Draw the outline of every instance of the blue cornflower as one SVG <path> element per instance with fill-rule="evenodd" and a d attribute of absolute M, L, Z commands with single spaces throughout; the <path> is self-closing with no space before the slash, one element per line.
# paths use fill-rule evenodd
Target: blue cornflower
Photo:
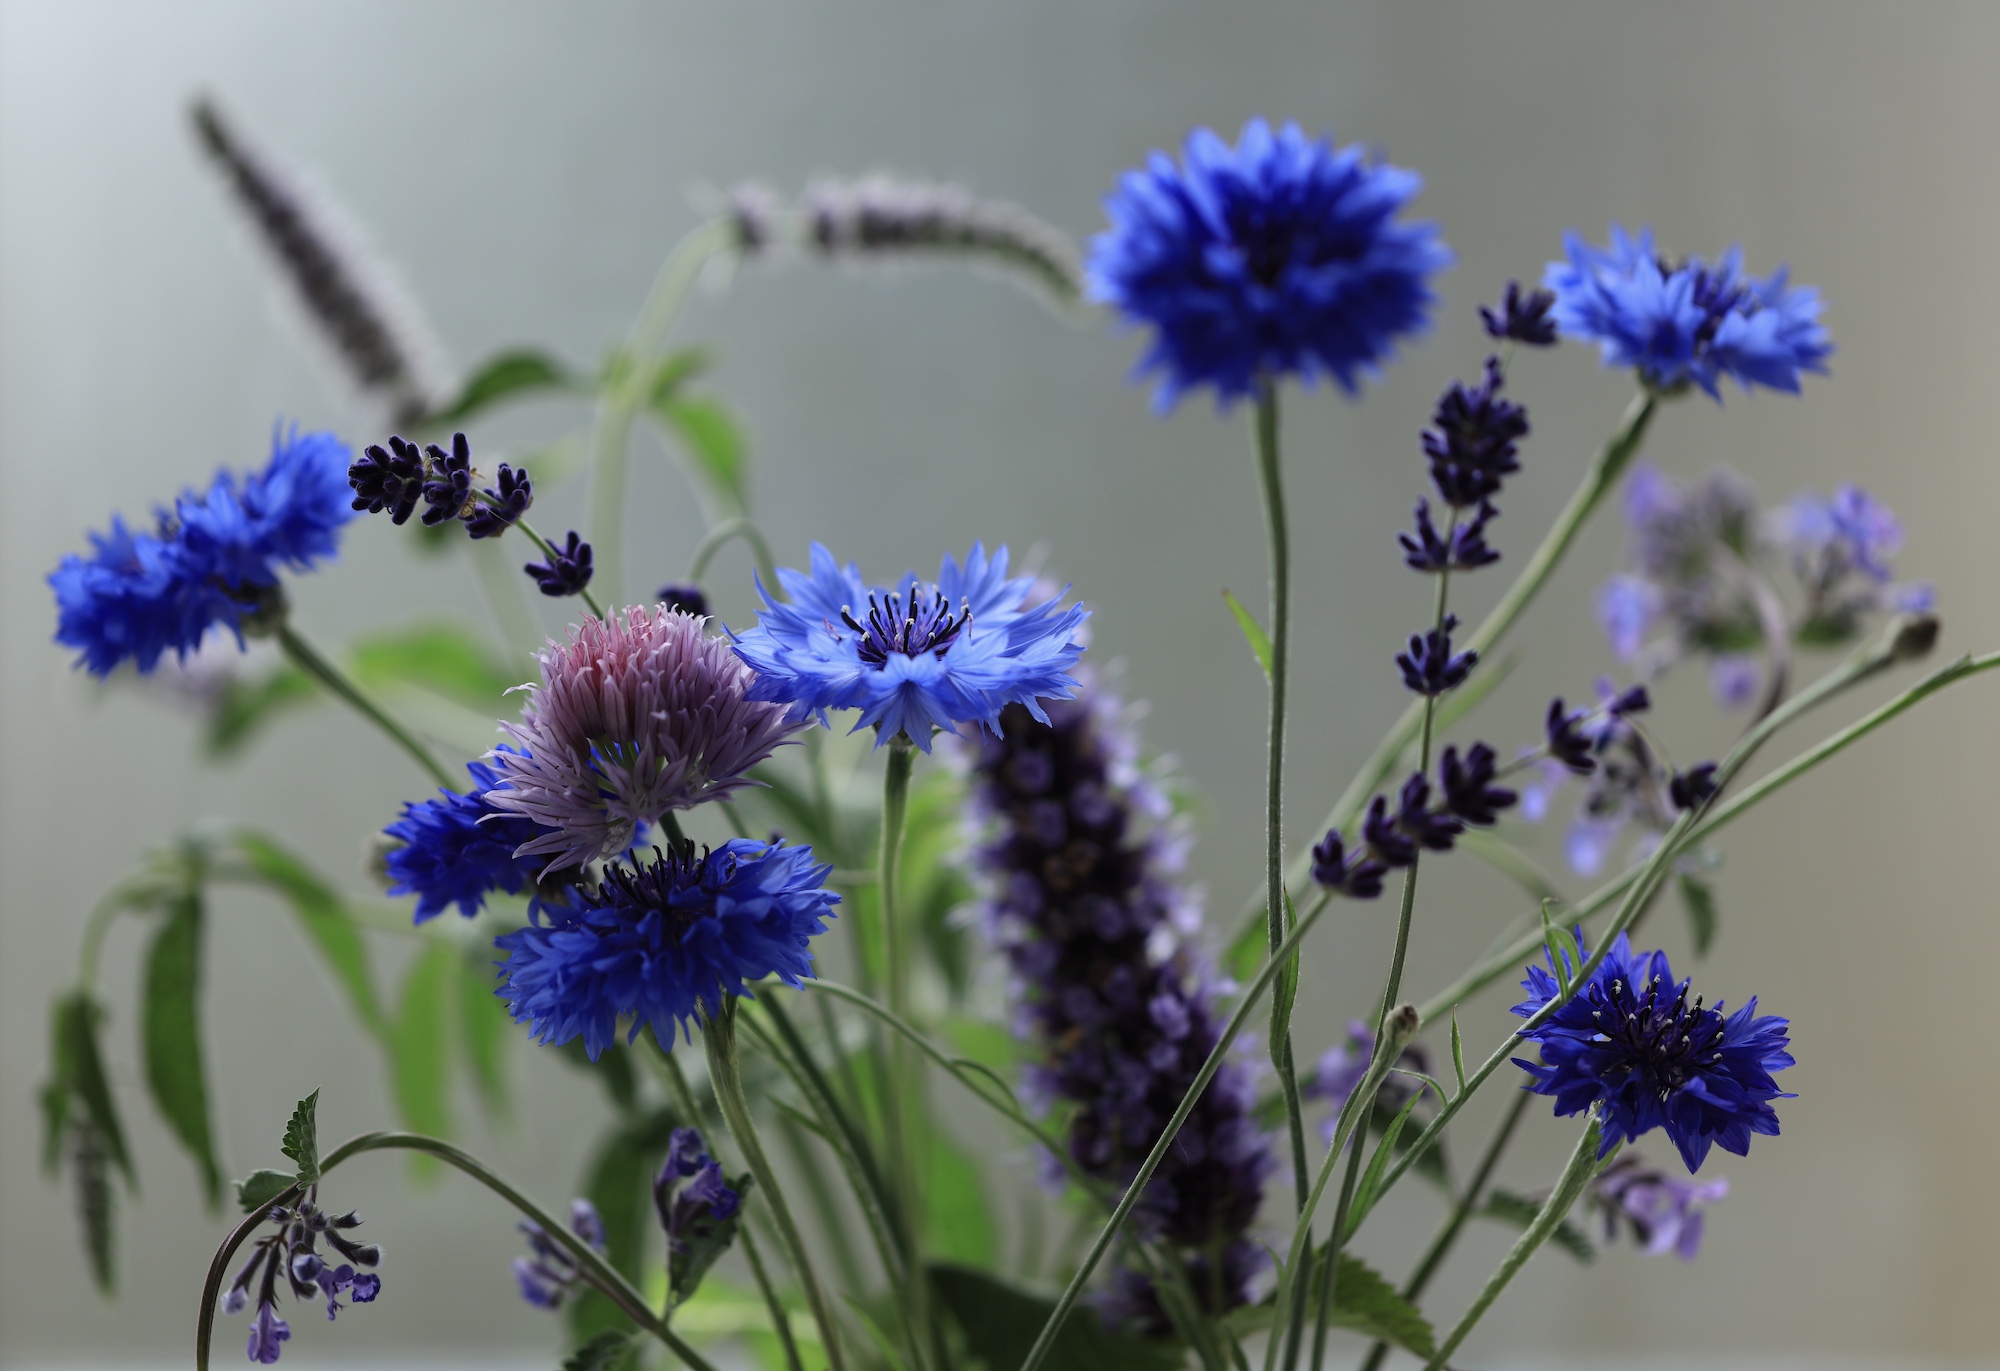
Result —
<path fill-rule="evenodd" d="M 1746 391 L 1757 385 L 1797 393 L 1800 372 L 1823 373 L 1834 346 L 1818 318 L 1822 305 L 1816 288 L 1790 286 L 1783 267 L 1761 282 L 1742 273 L 1740 250 L 1732 247 L 1713 266 L 1697 257 L 1675 264 L 1658 255 L 1650 227 L 1635 236 L 1613 224 L 1609 248 L 1595 248 L 1573 232 L 1564 239 L 1568 260 L 1547 265 L 1543 284 L 1557 294 L 1552 316 L 1563 335 L 1598 343 L 1605 365 L 1633 367 L 1648 386 L 1668 393 L 1692 383 L 1719 401 L 1719 379 L 1729 375 Z"/>
<path fill-rule="evenodd" d="M 516 1020 L 528 1024 L 539 1041 L 559 1045 L 581 1036 L 592 1059 L 615 1041 L 620 1020 L 629 1020 L 628 1041 L 647 1026 L 666 1044 L 700 1012 L 718 1013 L 726 996 L 749 994 L 746 983 L 774 975 L 791 986 L 814 974 L 808 939 L 821 932 L 840 896 L 822 888 L 831 866 L 814 864 L 811 849 L 735 839 L 698 856 L 686 848 L 643 865 L 613 865 L 594 891 L 577 891 L 570 906 L 540 911 L 546 920 L 495 940 L 508 953 L 501 992 Z"/>
<path fill-rule="evenodd" d="M 793 721 L 845 708 L 861 711 L 855 729 L 876 726 L 879 744 L 901 734 L 929 752 L 933 730 L 956 733 L 961 723 L 997 731 L 1000 712 L 1009 703 L 1022 703 L 1037 721 L 1047 722 L 1040 699 L 1069 699 L 1076 682 L 1066 673 L 1084 651 L 1075 634 L 1088 614 L 1079 604 L 1063 608 L 1056 597 L 1034 603 L 1034 578 L 1007 578 L 1008 554 L 1003 546 L 991 558 L 975 543 L 962 566 L 947 554 L 934 584 L 921 584 L 912 573 L 897 579 L 898 589 L 870 588 L 852 563 L 842 569 L 824 545 L 812 545 L 810 575 L 780 567 L 777 575 L 790 603 L 779 603 L 759 584 L 766 606 L 756 626 L 735 638 L 737 652 L 758 674 L 747 698 L 789 704 Z"/>
<path fill-rule="evenodd" d="M 348 452 L 331 433 L 274 434 L 272 458 L 262 471 L 240 475 L 221 471 L 206 493 L 184 492 L 170 509 L 157 510 L 155 531 L 137 533 L 116 517 L 108 534 L 92 533 L 93 553 L 87 558 L 69 554 L 48 578 L 58 604 L 57 642 L 79 650 L 78 663 L 101 678 L 128 660 L 142 673 L 150 673 L 166 650 L 184 658 L 217 623 L 236 633 L 281 605 L 277 569 L 305 570 L 336 552 L 339 527 L 350 518 L 345 477 Z"/>
<path fill-rule="evenodd" d="M 1155 151 L 1143 170 L 1128 171 L 1104 204 L 1111 227 L 1094 238 L 1085 271 L 1091 296 L 1156 331 L 1140 370 L 1160 372 L 1157 405 L 1169 408 L 1184 391 L 1208 383 L 1224 405 L 1250 394 L 1259 379 L 1293 374 L 1308 382 L 1324 372 L 1350 393 L 1391 354 L 1397 338 L 1422 331 L 1434 298 L 1427 279 L 1452 261 L 1433 224 L 1395 218 L 1421 187 L 1421 177 L 1405 169 L 1369 163 L 1358 145 L 1338 150 L 1289 123 L 1274 131 L 1264 119 L 1253 119 L 1232 148 L 1207 128 L 1189 133 L 1181 162 Z"/>
<path fill-rule="evenodd" d="M 1602 1157 L 1621 1142 L 1664 1127 L 1690 1171 L 1698 1170 L 1713 1143 L 1745 1156 L 1753 1133 L 1776 1135 L 1780 1126 L 1770 1100 L 1793 1097 L 1777 1089 L 1771 1073 L 1792 1066 L 1786 1019 L 1757 1015 L 1755 998 L 1726 1018 L 1720 1005 L 1706 1009 L 1700 996 L 1688 1003 L 1689 982 L 1675 982 L 1665 953 L 1634 954 L 1622 933 L 1591 980 L 1544 1022 L 1522 1034 L 1541 1045 L 1541 1065 L 1514 1059 L 1534 1079 L 1528 1089 L 1555 1097 L 1555 1112 L 1565 1116 L 1602 1104 Z M 1512 1009 L 1518 1017 L 1532 1017 L 1561 992 L 1554 974 L 1540 965 L 1530 965 L 1523 986 L 1530 997 Z"/>
<path fill-rule="evenodd" d="M 462 916 L 477 916 L 488 893 L 498 889 L 510 894 L 536 888 L 538 875 L 547 862 L 539 856 L 517 857 L 515 851 L 549 832 L 530 819 L 496 808 L 487 798 L 503 777 L 483 760 L 467 764 L 476 788 L 466 795 L 442 789 L 437 797 L 405 804 L 402 817 L 384 832 L 402 843 L 384 859 L 391 895 L 416 895 L 415 923 L 423 923 L 456 904 Z M 503 745 L 499 751 L 518 752 Z"/>

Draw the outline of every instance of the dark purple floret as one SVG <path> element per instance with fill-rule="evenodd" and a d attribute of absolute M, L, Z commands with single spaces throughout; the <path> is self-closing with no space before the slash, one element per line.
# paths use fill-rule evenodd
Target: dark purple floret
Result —
<path fill-rule="evenodd" d="M 1429 806 L 1431 786 L 1426 776 L 1420 772 L 1409 776 L 1400 794 L 1397 827 L 1421 848 L 1434 851 L 1447 851 L 1452 848 L 1459 833 L 1463 831 L 1463 823 L 1446 810 L 1432 811 Z"/>
<path fill-rule="evenodd" d="M 1362 834 L 1374 860 L 1388 868 L 1408 867 L 1417 857 L 1417 843 L 1399 830 L 1395 817 L 1388 812 L 1386 797 L 1376 795 L 1370 805 L 1362 823 Z"/>
<path fill-rule="evenodd" d="M 1441 758 L 1440 777 L 1446 805 L 1450 812 L 1469 824 L 1483 827 L 1495 823 L 1500 811 L 1512 807 L 1519 798 L 1516 791 L 1493 784 L 1497 771 L 1497 759 L 1494 749 L 1482 742 L 1473 744 L 1461 759 L 1455 747 L 1446 746 Z"/>
<path fill-rule="evenodd" d="M 1447 614 L 1440 628 L 1409 637 L 1407 652 L 1397 654 L 1396 660 L 1407 687 L 1415 693 L 1430 696 L 1440 695 L 1464 682 L 1479 659 L 1478 652 L 1471 650 L 1454 654 L 1450 637 L 1458 622 L 1456 616 Z"/>
<path fill-rule="evenodd" d="M 1496 339 L 1505 339 L 1536 347 L 1552 346 L 1558 340 L 1555 322 L 1547 315 L 1557 300 L 1554 291 L 1538 287 L 1523 294 L 1518 281 L 1509 280 L 1499 307 L 1480 306 L 1480 311 L 1487 334 Z"/>
<path fill-rule="evenodd" d="M 256 1313 L 250 1325 L 246 1355 L 253 1363 L 272 1364 L 279 1360 L 282 1343 L 291 1339 L 290 1325 L 276 1314 L 281 1282 L 297 1300 L 324 1299 L 327 1320 L 333 1320 L 343 1306 L 339 1297 L 346 1294 L 353 1303 L 370 1303 L 380 1294 L 381 1280 L 375 1273 L 356 1269 L 378 1265 L 382 1253 L 377 1245 L 354 1242 L 342 1234 L 359 1226 L 361 1220 L 351 1211 L 337 1216 L 317 1207 L 318 1185 L 308 1188 L 295 1207 L 272 1207 L 265 1217 L 277 1230 L 255 1241 L 251 1256 L 222 1297 L 221 1308 L 225 1314 L 237 1314 L 250 1305 L 255 1286 Z M 331 1255 L 322 1255 L 319 1249 L 323 1242 Z"/>
<path fill-rule="evenodd" d="M 530 562 L 522 569 L 535 580 L 544 596 L 559 597 L 578 594 L 590 583 L 593 573 L 591 545 L 582 540 L 576 531 L 570 530 L 564 544 L 551 548 L 546 562 Z"/>
<path fill-rule="evenodd" d="M 697 617 L 705 617 L 710 611 L 706 594 L 698 585 L 671 582 L 660 587 L 655 598 L 669 609 Z"/>
<path fill-rule="evenodd" d="M 1575 774 L 1588 775 L 1597 769 L 1594 740 L 1581 730 L 1587 716 L 1585 711 L 1566 712 L 1563 698 L 1557 696 L 1551 702 L 1546 718 L 1545 728 L 1548 753 L 1555 760 Z"/>
<path fill-rule="evenodd" d="M 1419 500 L 1414 509 L 1414 533 L 1399 533 L 1398 539 L 1405 552 L 1405 561 L 1410 568 L 1425 572 L 1441 572 L 1447 570 L 1474 570 L 1500 560 L 1500 555 L 1484 541 L 1485 524 L 1499 512 L 1489 504 L 1482 504 L 1474 518 L 1451 529 L 1449 538 L 1440 534 L 1432 520 L 1427 500 Z"/>
<path fill-rule="evenodd" d="M 468 441 L 463 433 L 455 433 L 450 453 L 436 444 L 428 444 L 424 450 L 429 472 L 422 491 L 426 507 L 421 520 L 427 526 L 433 526 L 460 516 L 471 498 L 471 455 Z"/>
<path fill-rule="evenodd" d="M 1075 700 L 1046 701 L 1049 722 L 1038 722 L 1018 703 L 1002 710 L 997 733 L 976 735 L 973 786 L 976 801 L 992 820 L 980 861 L 989 874 L 988 928 L 1014 969 L 1021 1024 L 1045 1054 L 1032 1082 L 1043 1095 L 1072 1104 L 1067 1148 L 1080 1169 L 1117 1187 L 1128 1182 L 1219 1038 L 1222 1021 L 1207 967 L 1183 938 L 1197 912 L 1167 874 L 1176 857 L 1173 834 L 1147 822 L 1165 808 L 1136 768 L 1133 743 L 1119 725 L 1116 703 L 1086 681 Z M 1252 1301 L 1267 1256 L 1250 1233 L 1273 1161 L 1268 1139 L 1253 1119 L 1254 1090 L 1242 1065 L 1230 1060 L 1219 1070 L 1146 1190 L 1134 1218 L 1160 1246 L 1176 1254 L 1204 1311 L 1216 1315 Z M 1170 1326 L 1145 1276 L 1129 1269 L 1117 1273 L 1102 1305 L 1106 1317 L 1152 1331 Z"/>
<path fill-rule="evenodd" d="M 1669 783 L 1669 794 L 1676 808 L 1684 811 L 1696 809 L 1707 802 L 1720 789 L 1715 777 L 1717 763 L 1704 761 L 1685 771 L 1675 771 Z"/>
<path fill-rule="evenodd" d="M 1342 892 L 1350 899 L 1371 900 L 1380 896 L 1383 889 L 1383 879 L 1389 868 L 1363 847 L 1350 854 L 1345 851 L 1344 840 L 1338 829 L 1331 829 L 1312 850 L 1314 880 L 1328 888 Z"/>
<path fill-rule="evenodd" d="M 1434 427 L 1421 434 L 1422 448 L 1430 460 L 1432 479 L 1441 497 L 1450 505 L 1467 509 L 1487 501 L 1497 494 L 1505 477 L 1519 470 L 1516 443 L 1529 432 L 1526 409 L 1499 397 L 1505 381 L 1496 357 L 1487 359 L 1485 381 L 1473 388 L 1456 381 L 1440 398 L 1433 415 Z"/>
<path fill-rule="evenodd" d="M 408 520 L 423 492 L 425 465 L 422 452 L 417 445 L 397 436 L 390 436 L 386 448 L 379 444 L 369 445 L 348 470 L 349 483 L 355 492 L 351 507 L 371 513 L 389 511 L 394 524 L 401 525 Z"/>
<path fill-rule="evenodd" d="M 1645 712 L 1650 709 L 1650 695 L 1645 684 L 1636 684 L 1613 695 L 1604 702 L 1603 709 L 1606 715 L 1615 719 L 1621 719 L 1627 715 Z"/>
<path fill-rule="evenodd" d="M 532 482 L 526 471 L 501 462 L 497 470 L 496 485 L 482 490 L 481 499 L 468 507 L 462 517 L 470 536 L 475 539 L 496 537 L 503 533 L 526 513 L 532 502 Z"/>

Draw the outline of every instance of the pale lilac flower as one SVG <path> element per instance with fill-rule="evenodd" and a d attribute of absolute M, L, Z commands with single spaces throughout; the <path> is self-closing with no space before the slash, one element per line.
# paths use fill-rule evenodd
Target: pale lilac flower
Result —
<path fill-rule="evenodd" d="M 1705 1207 L 1728 1196 L 1728 1179 L 1720 1177 L 1701 1183 L 1677 1179 L 1647 1165 L 1636 1153 L 1615 1160 L 1592 1184 L 1588 1203 L 1602 1215 L 1606 1242 L 1612 1240 L 1625 1228 L 1647 1256 L 1673 1252 L 1683 1260 L 1691 1260 L 1698 1254 L 1705 1223 Z"/>
<path fill-rule="evenodd" d="M 496 809 L 519 814 L 552 831 L 517 848 L 516 855 L 547 855 L 551 868 L 579 865 L 627 846 L 639 825 L 756 783 L 744 774 L 807 725 L 786 722 L 784 706 L 746 699 L 754 675 L 723 639 L 708 636 L 703 619 L 666 609 L 628 608 L 622 623 L 587 617 L 564 644 L 553 643 L 540 656 L 543 680 L 531 690 L 521 723 L 502 726 L 523 751 L 498 750 L 488 755 L 503 777 L 487 798 Z"/>
<path fill-rule="evenodd" d="M 1638 576 L 1622 574 L 1610 577 L 1599 592 L 1596 607 L 1598 621 L 1614 653 L 1622 660 L 1630 661 L 1637 657 L 1660 609 L 1660 595 L 1652 583 Z"/>
<path fill-rule="evenodd" d="M 1746 654 L 1723 654 L 1714 658 L 1710 666 L 1710 684 L 1715 700 L 1725 709 L 1738 709 L 1746 706 L 1755 698 L 1762 681 L 1762 672 L 1757 658 Z"/>

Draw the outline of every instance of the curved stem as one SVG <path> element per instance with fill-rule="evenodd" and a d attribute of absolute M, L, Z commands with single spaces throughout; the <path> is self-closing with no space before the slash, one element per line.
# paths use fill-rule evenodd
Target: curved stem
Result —
<path fill-rule="evenodd" d="M 737 1058 L 735 1031 L 736 1006 L 732 997 L 717 1017 L 702 1011 L 703 1036 L 709 1064 L 711 1084 L 724 1117 L 764 1195 L 794 1271 L 802 1285 L 832 1371 L 845 1371 L 839 1328 L 778 1180 L 763 1148 L 743 1090 Z"/>
<path fill-rule="evenodd" d="M 374 724 L 396 743 L 446 790 L 455 790 L 452 779 L 415 735 L 390 715 L 308 642 L 288 623 L 282 623 L 276 634 L 281 649 L 295 665 Z"/>
<path fill-rule="evenodd" d="M 549 561 L 553 566 L 557 555 L 551 544 L 524 519 L 517 519 L 514 524 L 525 536 L 529 538 Z M 578 590 L 579 596 L 595 616 L 601 620 L 605 618 L 605 612 L 586 587 Z"/>
<path fill-rule="evenodd" d="M 1288 678 L 1290 575 L 1289 537 L 1279 439 L 1279 408 L 1275 381 L 1267 377 L 1258 381 L 1255 405 L 1255 448 L 1267 533 L 1271 611 L 1266 763 L 1265 848 L 1265 901 L 1267 948 L 1274 954 L 1286 934 L 1285 847 L 1283 829 L 1284 751 Z M 1289 1025 L 1290 995 L 1277 995 L 1273 1000 L 1268 1046 L 1284 1099 L 1298 1208 L 1304 1206 L 1309 1186 L 1302 1108 Z M 1296 964 L 1286 974 L 1296 978 Z"/>
<path fill-rule="evenodd" d="M 598 1253 L 571 1233 L 566 1223 L 548 1213 L 477 1159 L 446 1142 L 418 1134 L 391 1131 L 362 1134 L 336 1147 L 320 1161 L 319 1172 L 323 1176 L 354 1156 L 377 1150 L 409 1150 L 434 1156 L 480 1182 L 542 1228 L 547 1237 L 561 1245 L 593 1286 L 601 1291 L 642 1329 L 657 1338 L 694 1371 L 717 1371 L 713 1365 L 669 1328 L 649 1306 L 644 1296 Z M 246 1216 L 231 1232 L 213 1257 L 202 1291 L 197 1330 L 196 1371 L 207 1371 L 215 1314 L 230 1259 L 275 1206 L 295 1201 L 304 1187 L 292 1186 Z"/>
<path fill-rule="evenodd" d="M 759 570 L 768 588 L 775 597 L 784 598 L 775 574 L 775 561 L 768 543 L 756 523 L 744 515 L 720 521 L 707 532 L 691 560 L 687 576 L 691 582 L 699 583 L 713 557 L 733 539 L 742 538 L 750 547 Z"/>

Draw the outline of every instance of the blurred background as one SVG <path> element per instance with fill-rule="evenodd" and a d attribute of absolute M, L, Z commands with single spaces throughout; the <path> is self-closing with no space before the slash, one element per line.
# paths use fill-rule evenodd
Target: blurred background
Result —
<path fill-rule="evenodd" d="M 1992 576 L 1994 318 L 2000 317 L 1999 8 L 1986 4 L 1316 3 L 1024 0 L 1009 5 L 849 3 L 6 4 L 0 34 L 0 680 L 0 1364 L 182 1360 L 198 1281 L 220 1229 L 138 1087 L 130 1032 L 137 935 L 114 935 L 105 964 L 113 1059 L 145 1186 L 122 1220 L 122 1294 L 105 1304 L 90 1289 L 65 1193 L 39 1176 L 36 1109 L 49 995 L 71 977 L 84 913 L 143 852 L 206 815 L 255 820 L 356 889 L 366 837 L 427 785 L 388 745 L 333 708 L 284 718 L 239 762 L 200 765 L 197 721 L 154 694 L 93 687 L 54 645 L 46 572 L 91 529 L 265 454 L 275 416 L 369 442 L 382 432 L 288 315 L 185 120 L 198 91 L 335 193 L 399 270 L 456 367 L 524 341 L 590 367 L 627 327 L 661 259 L 714 187 L 754 176 L 792 193 L 814 176 L 883 170 L 955 180 L 1087 236 L 1117 172 L 1200 123 L 1230 132 L 1258 112 L 1366 143 L 1428 179 L 1420 204 L 1458 253 L 1435 329 L 1356 404 L 1322 390 L 1286 413 L 1298 572 L 1293 832 L 1303 838 L 1403 702 L 1390 656 L 1429 607 L 1391 542 L 1424 478 L 1414 439 L 1438 390 L 1484 355 L 1474 307 L 1558 252 L 1562 230 L 1650 221 L 1670 252 L 1744 251 L 1823 289 L 1839 354 L 1802 395 L 1686 399 L 1662 414 L 1647 455 L 1681 477 L 1727 461 L 1771 498 L 1858 479 L 1903 518 L 1902 574 L 1939 585 L 1944 657 L 2000 645 Z M 1781 1138 L 1709 1164 L 1733 1185 L 1694 1264 L 1609 1250 L 1587 1271 L 1542 1255 L 1465 1350 L 1476 1365 L 1917 1364 L 1998 1357 L 1990 992 L 2000 934 L 1990 903 L 1997 681 L 1953 689 L 1727 832 L 1707 993 L 1791 1016 L 1798 1057 Z M 715 345 L 714 384 L 746 422 L 759 512 L 783 562 L 819 536 L 881 576 L 976 539 L 1039 547 L 1095 610 L 1094 639 L 1202 799 L 1194 871 L 1222 928 L 1258 871 L 1263 688 L 1217 590 L 1263 605 L 1262 535 L 1244 420 L 1194 401 L 1162 419 L 1127 378 L 1136 343 L 960 268 L 848 271 L 799 261 L 698 293 L 676 337 Z M 318 1084 L 327 1134 L 390 1124 L 383 1074 L 280 908 L 240 891 L 215 900 L 208 1048 L 228 1167 L 269 1165 L 290 1102 Z M 390 1251 L 390 1291 L 331 1335 L 305 1319 L 286 1362 L 546 1361 L 558 1334 L 511 1291 L 512 1219 L 472 1186 L 371 1163 L 343 1189 Z M 1512 378 L 1536 425 L 1495 537 L 1517 567 L 1624 406 L 1629 383 L 1572 346 L 1519 359 Z M 425 558 L 383 520 L 353 525 L 339 566 L 292 582 L 298 621 L 327 643 L 416 616 L 491 623 L 465 558 Z M 1611 662 L 1589 610 L 1622 545 L 1614 516 L 1585 537 L 1516 640 L 1527 660 L 1486 707 L 1481 732 L 1506 746 L 1535 737 L 1548 695 L 1582 696 Z M 497 1134 L 460 1098 L 460 1134 L 549 1203 L 569 1194 L 601 1110 L 591 1084 L 517 1043 L 523 1112 Z M 1369 1005 L 1394 923 L 1387 904 L 1336 911 L 1308 958 L 1298 1042 L 1309 1058 Z M 1523 903 L 1510 888 L 1463 860 L 1425 881 L 1408 982 L 1420 998 L 1444 984 Z M 701 525 L 680 475 L 654 450 L 635 457 L 627 584 L 646 588 L 680 571 Z M 1682 757 L 1714 754 L 1733 732 L 1692 671 L 1666 688 L 1656 724 Z M 1431 1230 L 1432 1197 L 1400 1192 L 1362 1248 L 1398 1270 Z M 1569 1131 L 1535 1110 L 1505 1179 L 1529 1190 L 1554 1176 Z M 497 444 L 539 442 L 585 421 L 579 404 L 518 409 L 483 430 Z M 1432 1307 L 1458 1309 L 1510 1237 L 1474 1232 Z M 740 547 L 711 577 L 723 616 L 743 623 L 751 601 Z M 1505 1031 L 1506 987 L 1464 1009 L 1470 1044 Z M 1774 747 L 1780 758 L 1890 691 L 1886 683 Z M 1679 963 L 1688 939 L 1671 907 L 1653 924 Z M 1465 589 L 1475 615 L 1504 585 L 1505 565 Z"/>

